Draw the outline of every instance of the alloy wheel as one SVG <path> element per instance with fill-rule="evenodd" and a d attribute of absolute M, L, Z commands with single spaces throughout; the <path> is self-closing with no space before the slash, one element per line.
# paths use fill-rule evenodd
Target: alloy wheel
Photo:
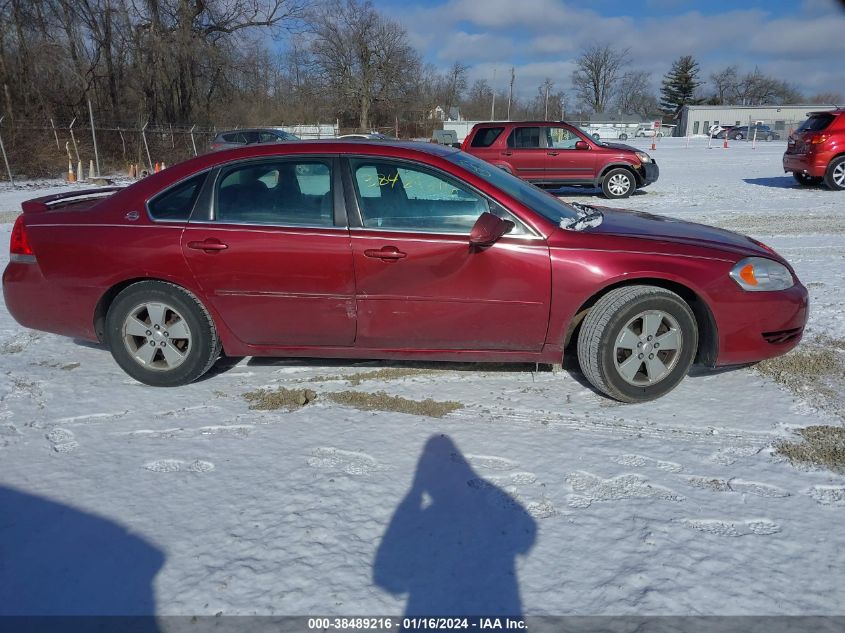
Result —
<path fill-rule="evenodd" d="M 658 310 L 649 310 L 638 314 L 626 323 L 617 336 L 614 349 L 614 366 L 620 377 L 628 383 L 640 387 L 650 386 L 659 382 L 669 375 L 678 362 L 683 343 L 682 331 L 676 319 L 668 313 Z"/>
<path fill-rule="evenodd" d="M 147 369 L 166 371 L 172 370 L 182 364 L 188 356 L 191 348 L 192 334 L 183 316 L 170 305 L 158 302 L 149 302 L 141 304 L 130 310 L 122 325 L 122 336 L 125 347 L 134 360 Z"/>
<path fill-rule="evenodd" d="M 629 190 L 631 186 L 630 178 L 622 173 L 611 176 L 608 182 L 608 190 L 615 196 L 624 196 Z"/>

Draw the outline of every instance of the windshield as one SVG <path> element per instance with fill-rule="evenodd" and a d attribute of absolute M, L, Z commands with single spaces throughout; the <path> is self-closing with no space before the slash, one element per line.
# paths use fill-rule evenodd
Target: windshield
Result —
<path fill-rule="evenodd" d="M 553 195 L 510 174 L 485 161 L 463 152 L 456 152 L 445 157 L 450 161 L 467 170 L 491 184 L 554 223 L 558 224 L 564 219 L 569 220 L 579 218 L 579 213 Z"/>
<path fill-rule="evenodd" d="M 580 126 L 577 126 L 578 131 L 582 133 L 586 137 L 590 139 L 594 144 L 601 146 L 607 146 L 600 138 L 600 133 L 598 138 L 593 135 L 597 132 L 595 130 L 591 131 Z"/>

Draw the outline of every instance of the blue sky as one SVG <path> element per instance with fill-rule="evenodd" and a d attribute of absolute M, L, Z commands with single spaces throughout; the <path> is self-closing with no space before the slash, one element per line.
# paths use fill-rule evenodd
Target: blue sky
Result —
<path fill-rule="evenodd" d="M 516 66 L 516 91 L 531 96 L 547 76 L 561 89 L 569 90 L 574 58 L 583 47 L 595 42 L 630 49 L 630 68 L 650 72 L 655 89 L 674 58 L 691 53 L 701 64 L 703 78 L 731 63 L 750 71 L 756 66 L 767 73 L 790 82 L 808 94 L 825 91 L 845 92 L 845 64 L 834 60 L 845 59 L 845 9 L 837 0 L 743 1 L 644 0 L 640 2 L 533 0 L 372 0 L 378 11 L 405 26 L 411 41 L 426 61 L 444 70 L 457 59 L 470 67 L 470 81 L 482 77 L 492 81 L 495 68 L 497 89 L 505 88 L 510 67 Z"/>

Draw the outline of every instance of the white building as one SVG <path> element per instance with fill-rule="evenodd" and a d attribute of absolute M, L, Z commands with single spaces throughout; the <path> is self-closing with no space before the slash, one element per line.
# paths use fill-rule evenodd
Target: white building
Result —
<path fill-rule="evenodd" d="M 714 125 L 733 126 L 743 126 L 760 122 L 770 126 L 784 138 L 807 118 L 809 112 L 835 108 L 830 104 L 793 104 L 780 106 L 696 105 L 684 106 L 681 110 L 675 135 L 680 136 L 707 134 L 710 127 Z"/>

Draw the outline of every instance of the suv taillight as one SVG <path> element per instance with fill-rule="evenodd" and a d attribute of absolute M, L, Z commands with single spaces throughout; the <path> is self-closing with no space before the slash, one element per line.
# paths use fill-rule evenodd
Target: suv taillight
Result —
<path fill-rule="evenodd" d="M 816 145 L 821 144 L 827 141 L 831 137 L 827 134 L 822 133 L 820 134 L 813 134 L 809 139 L 810 144 Z"/>
<path fill-rule="evenodd" d="M 28 239 L 25 227 L 23 221 L 24 216 L 20 215 L 16 220 L 12 230 L 10 242 L 10 255 L 28 256 L 33 257 L 34 253 Z"/>

